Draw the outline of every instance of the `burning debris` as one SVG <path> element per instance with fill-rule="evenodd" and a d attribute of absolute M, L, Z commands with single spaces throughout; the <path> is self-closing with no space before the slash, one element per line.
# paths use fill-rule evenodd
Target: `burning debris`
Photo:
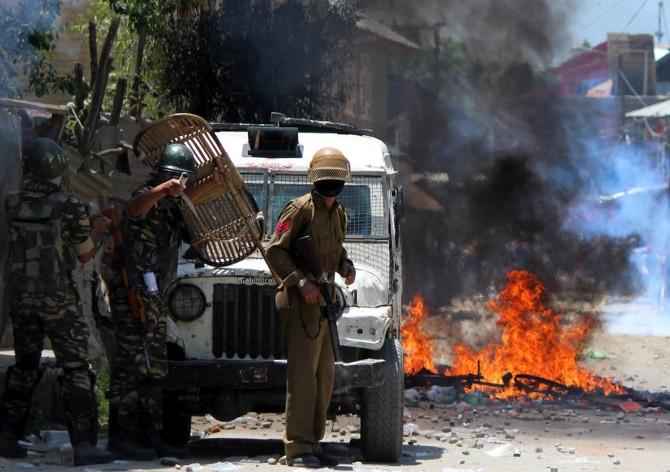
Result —
<path fill-rule="evenodd" d="M 422 324 L 427 314 L 423 298 L 417 295 L 413 300 L 408 309 L 403 322 L 402 331 L 402 345 L 405 356 L 404 361 L 404 372 L 407 374 L 415 374 L 423 370 L 434 373 L 438 370 L 433 360 L 433 348 L 431 340 L 427 333 L 422 329 Z"/>
<path fill-rule="evenodd" d="M 422 322 L 426 315 L 423 299 L 417 298 L 410 307 L 408 318 L 402 329 L 404 347 L 406 352 L 405 369 L 406 374 L 417 374 L 424 379 L 441 384 L 459 385 L 467 389 L 477 384 L 497 398 L 507 398 L 525 395 L 535 398 L 550 395 L 564 395 L 572 393 L 599 393 L 607 395 L 624 393 L 624 389 L 610 380 L 596 376 L 578 364 L 578 359 L 590 336 L 599 324 L 597 318 L 589 314 L 583 314 L 575 323 L 568 323 L 562 315 L 548 307 L 546 289 L 537 276 L 527 271 L 509 271 L 506 287 L 500 292 L 497 299 L 488 301 L 488 308 L 497 315 L 496 326 L 500 329 L 499 338 L 490 342 L 481 349 L 476 351 L 463 344 L 453 345 L 453 364 L 443 372 L 447 379 L 441 380 L 438 376 L 426 377 L 426 372 L 438 372 L 432 357 L 433 347 L 429 337 L 422 329 Z"/>

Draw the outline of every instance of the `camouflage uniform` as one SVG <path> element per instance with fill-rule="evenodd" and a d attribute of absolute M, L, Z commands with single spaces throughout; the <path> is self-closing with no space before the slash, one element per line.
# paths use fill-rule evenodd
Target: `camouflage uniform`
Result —
<path fill-rule="evenodd" d="M 322 318 L 319 305 L 306 303 L 301 297 L 297 284 L 307 273 L 295 259 L 292 244 L 300 236 L 311 235 L 317 246 L 323 268 L 330 280 L 348 258 L 343 246 L 347 222 L 346 214 L 342 205 L 336 202 L 330 211 L 326 206 L 322 196 L 314 191 L 288 203 L 279 215 L 278 222 L 267 250 L 268 261 L 282 279 L 282 289 L 277 293 L 276 304 L 282 317 L 281 324 L 287 350 L 287 383 L 285 449 L 286 456 L 292 457 L 307 453 L 322 454 L 319 442 L 324 437 L 327 412 L 334 384 L 334 361 L 327 319 Z"/>
<path fill-rule="evenodd" d="M 113 320 L 116 328 L 117 351 L 112 364 L 112 375 L 110 385 L 110 406 L 118 408 L 118 424 L 132 437 L 137 437 L 138 420 L 147 422 L 157 430 L 162 430 L 162 382 L 166 377 L 168 368 L 166 338 L 167 307 L 165 299 L 165 291 L 176 275 L 178 248 L 183 238 L 185 226 L 175 199 L 167 197 L 160 200 L 143 218 L 132 218 L 125 214 L 121 222 L 124 240 L 129 259 L 128 264 L 129 283 L 141 296 L 149 323 L 144 328 L 131 318 L 127 295 L 121 276 L 120 265 L 107 278 Z M 148 295 L 142 278 L 145 272 L 153 272 L 156 276 L 160 292 L 156 295 Z M 146 340 L 150 361 L 150 369 L 146 369 L 142 339 L 142 329 L 146 330 Z M 145 186 L 134 192 L 134 196 L 150 190 L 152 186 Z"/>
<path fill-rule="evenodd" d="M 97 405 L 93 390 L 95 378 L 89 367 L 87 348 L 88 329 L 82 315 L 76 289 L 72 276 L 76 256 L 90 252 L 94 245 L 89 236 L 91 229 L 87 207 L 70 194 L 61 191 L 59 186 L 49 182 L 26 179 L 20 192 L 7 198 L 6 205 L 10 221 L 11 244 L 9 264 L 9 282 L 10 312 L 14 332 L 16 364 L 9 369 L 0 409 L 0 431 L 15 433 L 19 438 L 23 435 L 33 390 L 39 380 L 39 364 L 45 334 L 49 337 L 57 360 L 64 372 L 62 383 L 65 412 L 72 443 L 88 441 L 95 445 L 97 437 Z"/>

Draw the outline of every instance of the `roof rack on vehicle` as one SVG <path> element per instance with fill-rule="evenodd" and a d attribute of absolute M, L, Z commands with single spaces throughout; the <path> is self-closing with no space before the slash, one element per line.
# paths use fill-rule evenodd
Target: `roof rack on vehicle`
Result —
<path fill-rule="evenodd" d="M 302 132 L 321 132 L 328 131 L 340 134 L 351 134 L 365 136 L 373 136 L 373 130 L 358 128 L 350 124 L 289 117 L 281 113 L 271 112 L 271 124 L 232 123 L 210 123 L 214 131 L 246 131 L 249 126 L 262 127 L 266 126 L 269 127 L 277 126 L 286 127 L 296 127 Z"/>

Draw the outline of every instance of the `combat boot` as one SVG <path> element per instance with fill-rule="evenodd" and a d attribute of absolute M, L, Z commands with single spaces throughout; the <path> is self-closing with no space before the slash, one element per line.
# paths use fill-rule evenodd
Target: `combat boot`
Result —
<path fill-rule="evenodd" d="M 108 436 L 109 436 L 107 449 L 115 454 L 118 459 L 145 461 L 153 460 L 157 458 L 155 450 L 141 446 L 138 441 L 134 440 L 132 435 L 120 424 L 118 413 L 118 408 L 114 406 L 110 406 L 108 428 Z"/>
<path fill-rule="evenodd" d="M 154 449 L 158 457 L 175 457 L 182 458 L 188 456 L 188 452 L 186 448 L 171 445 L 164 440 L 161 435 L 160 432 L 153 428 L 149 428 L 146 433 L 148 444 L 152 449 Z"/>
<path fill-rule="evenodd" d="M 114 461 L 116 457 L 112 452 L 94 446 L 88 441 L 82 441 L 84 442 L 79 442 L 73 445 L 73 449 L 74 465 L 87 465 L 107 463 Z"/>
<path fill-rule="evenodd" d="M 117 434 L 114 438 L 110 438 L 107 449 L 115 454 L 118 459 L 145 461 L 153 460 L 157 458 L 157 452 L 153 449 L 144 447 L 131 439 L 120 434 Z"/>
<path fill-rule="evenodd" d="M 17 437 L 14 433 L 8 432 L 0 432 L 0 457 L 9 458 L 22 458 L 27 456 L 27 451 L 19 446 Z"/>

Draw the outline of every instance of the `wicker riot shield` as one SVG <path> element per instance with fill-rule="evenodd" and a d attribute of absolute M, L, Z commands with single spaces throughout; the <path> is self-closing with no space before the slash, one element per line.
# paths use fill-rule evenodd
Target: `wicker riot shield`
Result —
<path fill-rule="evenodd" d="M 134 152 L 144 163 L 152 167 L 156 164 L 164 147 L 169 144 L 178 143 L 186 145 L 194 154 L 196 161 L 196 175 L 189 180 L 186 188 L 193 188 L 211 179 L 215 166 L 223 169 L 226 176 L 225 181 L 212 187 L 207 193 L 192 201 L 185 199 L 186 204 L 180 206 L 189 231 L 192 246 L 203 261 L 214 266 L 226 266 L 244 259 L 257 249 L 265 256 L 262 246 L 263 225 L 262 214 L 242 178 L 208 123 L 201 117 L 189 114 L 175 114 L 154 123 L 139 134 L 134 141 Z"/>

